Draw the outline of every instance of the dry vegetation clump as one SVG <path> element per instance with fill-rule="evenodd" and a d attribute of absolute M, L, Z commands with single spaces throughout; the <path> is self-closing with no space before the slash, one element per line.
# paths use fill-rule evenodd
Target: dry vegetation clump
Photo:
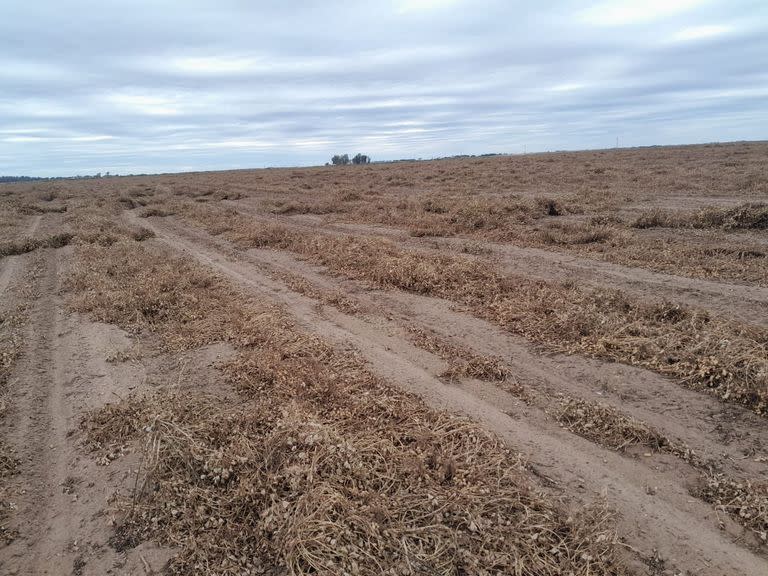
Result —
<path fill-rule="evenodd" d="M 229 190 L 219 189 L 211 195 L 212 199 L 219 201 L 228 200 L 237 200 L 242 198 L 245 196 L 242 192 L 235 190 Z"/>
<path fill-rule="evenodd" d="M 481 356 L 454 345 L 440 337 L 433 331 L 420 328 L 410 327 L 407 334 L 415 345 L 427 351 L 435 354 L 444 360 L 449 364 L 448 370 L 443 373 L 442 377 L 452 380 L 463 378 L 471 378 L 491 382 L 505 382 L 511 379 L 512 375 L 507 365 L 501 358 L 493 356 Z"/>
<path fill-rule="evenodd" d="M 294 230 L 278 225 L 265 226 L 251 223 L 242 216 L 228 214 L 225 236 L 242 246 L 271 247 L 293 251 L 348 277 L 369 281 L 385 288 L 396 288 L 415 293 L 449 299 L 468 306 L 476 314 L 537 342 L 542 342 L 560 350 L 583 353 L 652 369 L 675 377 L 692 388 L 711 391 L 722 399 L 748 406 L 760 414 L 768 410 L 768 330 L 712 318 L 706 313 L 667 303 L 656 304 L 635 300 L 618 291 L 584 288 L 568 283 L 549 282 L 501 274 L 486 263 L 455 256 L 444 256 L 402 249 L 392 242 L 379 239 L 315 234 Z M 208 217 L 204 211 L 189 216 L 208 228 Z M 219 230 L 220 215 L 211 215 L 213 229 Z"/>
<path fill-rule="evenodd" d="M 169 570 L 175 573 L 226 574 L 261 573 L 314 574 L 557 574 L 592 575 L 621 573 L 609 519 L 599 507 L 570 515 L 534 488 L 519 457 L 505 449 L 499 440 L 465 419 L 428 409 L 417 397 L 400 392 L 373 376 L 357 356 L 338 352 L 319 339 L 299 331 L 282 311 L 233 296 L 233 289 L 205 271 L 141 245 L 121 242 L 109 247 L 79 247 L 74 299 L 95 301 L 88 310 L 97 318 L 126 326 L 145 325 L 173 342 L 186 339 L 187 318 L 204 314 L 195 330 L 211 326 L 207 338 L 229 338 L 223 327 L 234 327 L 231 340 L 241 352 L 224 370 L 241 397 L 236 403 L 219 393 L 162 392 L 134 397 L 96 412 L 83 423 L 91 442 L 102 448 L 135 440 L 144 447 L 137 491 L 116 503 L 125 516 L 112 542 L 120 549 L 150 537 L 180 550 Z M 167 302 L 161 314 L 145 312 L 156 309 L 158 300 Z M 148 277 L 159 295 L 147 288 Z"/>
<path fill-rule="evenodd" d="M 61 190 L 57 186 L 53 185 L 49 185 L 42 190 L 37 193 L 37 199 L 46 202 L 51 202 L 61 195 Z"/>
<path fill-rule="evenodd" d="M 162 187 L 147 184 L 143 185 L 136 185 L 130 188 L 126 191 L 120 191 L 116 199 L 121 208 L 132 209 L 139 207 L 145 207 L 152 204 L 161 204 L 165 203 L 168 194 L 163 192 L 158 193 L 158 189 Z"/>
<path fill-rule="evenodd" d="M 692 213 L 683 214 L 666 210 L 655 209 L 642 214 L 630 224 L 636 228 L 652 228 L 657 227 L 680 228 L 720 228 L 728 230 L 747 229 L 768 229 L 768 204 L 760 202 L 751 202 L 732 207 L 721 207 L 711 206 Z"/>
<path fill-rule="evenodd" d="M 515 195 L 479 197 L 433 195 L 422 201 L 420 206 L 414 206 L 409 202 L 404 202 L 396 206 L 384 223 L 405 226 L 412 236 L 439 236 L 470 235 L 480 232 L 489 233 L 495 238 L 502 238 L 508 236 L 511 229 L 536 220 L 576 212 L 574 208 L 565 205 L 562 200 L 544 197 L 524 198 Z"/>
<path fill-rule="evenodd" d="M 0 243 L 0 257 L 18 255 L 28 253 L 41 248 L 59 248 L 68 245 L 72 239 L 72 234 L 68 233 L 58 233 L 49 236 L 34 238 L 27 238 L 15 241 L 9 241 Z"/>
<path fill-rule="evenodd" d="M 4 396 L 4 390 L 6 385 L 15 361 L 18 357 L 21 343 L 21 338 L 18 330 L 23 323 L 23 317 L 19 309 L 12 311 L 0 311 L 0 416 L 2 416 L 5 407 Z"/>
<path fill-rule="evenodd" d="M 34 214 L 57 213 L 63 213 L 67 211 L 67 205 L 65 204 L 57 206 L 49 205 L 25 204 L 18 210 L 23 214 Z"/>
<path fill-rule="evenodd" d="M 8 241 L 17 239 L 21 231 L 23 225 L 26 224 L 25 218 L 21 218 L 17 204 L 4 198 L 0 200 L 0 243 L 4 243 Z"/>
<path fill-rule="evenodd" d="M 145 227 L 137 226 L 123 225 L 116 222 L 101 210 L 84 208 L 77 211 L 69 221 L 69 224 L 74 231 L 72 235 L 76 244 L 90 244 L 102 246 L 109 246 L 121 240 L 130 239 L 139 242 L 154 237 L 154 233 Z"/>
<path fill-rule="evenodd" d="M 6 525 L 6 521 L 10 515 L 9 513 L 12 509 L 11 498 L 6 485 L 6 479 L 18 473 L 19 460 L 15 456 L 11 448 L 4 442 L 0 441 L 0 546 L 9 544 L 15 540 L 18 536 L 18 532 L 12 529 Z"/>
<path fill-rule="evenodd" d="M 577 224 L 564 224 L 547 227 L 539 233 L 539 237 L 544 244 L 565 246 L 604 243 L 617 238 L 617 232 L 614 228 L 603 225 L 596 225 L 589 223 L 581 223 Z"/>
<path fill-rule="evenodd" d="M 19 462 L 17 458 L 13 456 L 12 449 L 4 442 L 0 441 L 0 479 L 14 475 Z M 5 502 L 2 498 L 2 487 L 0 487 L 0 514 L 0 522 L 2 519 L 2 511 L 5 507 Z"/>
<path fill-rule="evenodd" d="M 669 274 L 680 275 L 695 278 L 713 278 L 725 281 L 735 281 L 768 286 L 768 251 L 760 244 L 739 239 L 726 241 L 708 236 L 700 238 L 679 238 L 675 237 L 645 238 L 634 236 L 625 242 L 606 250 L 602 244 L 581 246 L 587 256 L 598 256 L 608 261 L 620 264 L 650 269 Z M 602 250 L 598 252 L 591 250 L 593 246 Z"/>
<path fill-rule="evenodd" d="M 664 227 L 671 227 L 674 218 L 673 214 L 669 211 L 656 208 L 642 213 L 629 224 L 632 228 L 644 229 Z"/>
<path fill-rule="evenodd" d="M 261 393 L 233 406 L 217 396 L 162 395 L 130 400 L 134 410 L 119 412 L 116 417 L 130 416 L 135 435 L 122 435 L 121 442 L 136 438 L 144 442 L 144 474 L 137 492 L 120 504 L 127 515 L 114 542 L 120 548 L 150 537 L 181 549 L 171 566 L 172 573 L 255 574 L 282 570 L 289 574 L 419 574 L 504 573 L 537 574 L 603 574 L 620 572 L 613 555 L 613 536 L 603 511 L 592 510 L 566 518 L 524 482 L 520 463 L 507 455 L 495 440 L 464 421 L 411 407 L 412 401 L 357 388 L 357 397 L 337 384 L 335 397 L 322 403 L 323 385 L 316 377 L 304 382 L 284 370 L 276 380 L 259 382 Z M 102 425 L 118 429 L 114 411 L 107 420 L 97 418 L 86 425 L 94 432 Z M 294 388 L 298 384 L 315 397 L 314 402 L 302 401 Z M 310 378 L 305 368 L 299 376 Z"/>
<path fill-rule="evenodd" d="M 0 422 L 6 417 L 9 406 L 13 400 L 8 390 L 8 382 L 15 364 L 22 352 L 23 342 L 23 335 L 22 331 L 28 319 L 29 300 L 35 296 L 34 281 L 39 273 L 39 264 L 33 260 L 30 268 L 27 272 L 21 285 L 17 287 L 22 298 L 22 302 L 12 307 L 2 306 L 0 313 Z M 12 509 L 11 497 L 8 493 L 6 480 L 17 473 L 20 462 L 11 446 L 0 440 L 0 545 L 10 543 L 18 536 L 18 532 L 5 525 L 5 521 Z"/>
<path fill-rule="evenodd" d="M 554 415 L 557 421 L 570 431 L 599 444 L 618 451 L 623 451 L 628 447 L 638 445 L 656 451 L 670 451 L 672 447 L 672 442 L 662 434 L 645 423 L 623 413 L 610 405 L 601 403 L 594 403 L 578 398 L 566 397 L 561 400 L 559 407 L 555 410 Z"/>
<path fill-rule="evenodd" d="M 182 349 L 217 341 L 235 338 L 242 318 L 228 305 L 239 298 L 235 292 L 224 294 L 223 281 L 199 270 L 188 261 L 171 261 L 154 249 L 124 240 L 118 240 L 109 245 L 78 245 L 76 252 L 76 263 L 66 285 L 72 293 L 73 309 L 90 314 L 99 321 L 115 324 L 133 333 L 151 329 L 161 334 L 167 347 L 171 349 Z M 223 301 L 212 300 L 208 295 L 213 289 L 222 293 Z M 211 321 L 209 317 L 215 310 L 226 323 Z"/>
<path fill-rule="evenodd" d="M 198 179 L 189 184 L 177 184 L 173 186 L 172 193 L 177 196 L 187 197 L 192 199 L 197 202 L 207 202 L 211 200 L 219 201 L 228 200 L 237 200 L 244 197 L 244 194 L 239 190 L 226 183 L 210 185 L 200 188 Z"/>
<path fill-rule="evenodd" d="M 26 319 L 21 308 L 11 311 L 0 311 L 0 421 L 6 416 L 9 400 L 7 385 L 13 366 L 19 357 L 22 343 L 20 329 Z M 5 522 L 11 509 L 10 496 L 7 492 L 6 479 L 16 474 L 19 462 L 11 447 L 0 439 L 0 544 L 8 544 L 16 538 L 17 533 L 6 526 Z"/>
<path fill-rule="evenodd" d="M 697 496 L 714 505 L 716 509 L 724 511 L 756 535 L 763 543 L 768 542 L 768 484 L 765 480 L 753 482 L 731 479 L 722 474 L 710 474 L 704 484 L 697 492 Z"/>
<path fill-rule="evenodd" d="M 341 206 L 336 205 L 331 201 L 325 201 L 321 202 L 315 201 L 297 200 L 295 201 L 275 200 L 268 209 L 270 213 L 278 215 L 309 214 L 323 215 L 333 213 L 341 210 Z"/>

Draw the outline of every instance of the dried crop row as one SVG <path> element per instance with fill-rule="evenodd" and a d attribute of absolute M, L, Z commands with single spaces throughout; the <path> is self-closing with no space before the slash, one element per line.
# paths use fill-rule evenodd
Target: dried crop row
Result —
<path fill-rule="evenodd" d="M 268 573 L 279 568 L 291 574 L 334 573 L 379 574 L 435 573 L 620 574 L 613 537 L 604 513 L 597 509 L 569 515 L 533 487 L 522 463 L 495 438 L 464 419 L 427 409 L 417 398 L 394 389 L 370 373 L 356 356 L 336 351 L 317 338 L 301 332 L 281 310 L 249 300 L 219 278 L 158 248 L 120 241 L 110 246 L 77 247 L 77 263 L 70 285 L 75 308 L 135 332 L 145 330 L 159 335 L 167 348 L 188 347 L 225 339 L 239 348 L 239 355 L 224 368 L 227 377 L 240 393 L 240 401 L 185 390 L 131 398 L 98 411 L 83 423 L 93 444 L 102 448 L 135 440 L 143 445 L 142 473 L 136 493 L 117 504 L 128 514 L 114 542 L 127 547 L 146 537 L 180 548 L 171 570 L 180 573 Z"/>
<path fill-rule="evenodd" d="M 342 237 L 311 233 L 281 226 L 255 223 L 235 211 L 198 207 L 185 209 L 185 217 L 201 225 L 212 234 L 223 234 L 239 247 L 269 247 L 292 251 L 347 277 L 369 281 L 378 286 L 448 299 L 467 306 L 477 315 L 536 342 L 542 342 L 556 350 L 590 355 L 644 367 L 675 377 L 682 383 L 695 389 L 709 391 L 726 401 L 742 404 L 762 414 L 768 407 L 768 332 L 759 328 L 731 323 L 711 317 L 705 312 L 669 303 L 648 303 L 636 300 L 619 291 L 578 287 L 570 283 L 549 282 L 502 274 L 488 263 L 455 256 L 444 256 L 403 249 L 388 241 L 350 236 Z"/>
<path fill-rule="evenodd" d="M 632 226 L 636 228 L 653 228 L 657 227 L 702 229 L 707 228 L 720 228 L 728 230 L 747 229 L 768 229 L 768 204 L 759 202 L 745 203 L 731 208 L 709 207 L 690 213 L 682 213 L 670 211 L 656 210 L 645 212 L 632 222 Z"/>
<path fill-rule="evenodd" d="M 58 233 L 46 237 L 28 238 L 16 241 L 8 241 L 0 244 L 0 257 L 5 256 L 11 256 L 25 254 L 41 248 L 57 248 L 65 246 L 71 241 L 72 235 L 68 233 Z"/>

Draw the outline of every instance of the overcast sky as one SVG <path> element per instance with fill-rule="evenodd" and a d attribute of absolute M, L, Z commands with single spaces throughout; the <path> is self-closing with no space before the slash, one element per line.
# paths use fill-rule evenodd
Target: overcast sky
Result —
<path fill-rule="evenodd" d="M 375 159 L 585 148 L 624 146 L 768 138 L 768 5 L 767 1 L 647 0 L 568 1 L 454 0 L 304 1 L 202 0 L 1 0 L 0 5 L 0 174 L 56 175 L 176 171 L 325 163 L 333 153 L 367 153 Z"/>

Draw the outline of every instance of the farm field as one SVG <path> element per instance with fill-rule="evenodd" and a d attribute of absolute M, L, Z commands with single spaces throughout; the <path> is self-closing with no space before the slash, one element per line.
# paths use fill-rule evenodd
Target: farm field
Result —
<path fill-rule="evenodd" d="M 0 184 L 0 572 L 10 574 L 285 574 L 758 575 L 768 573 L 768 142 L 447 159 L 430 161 Z"/>

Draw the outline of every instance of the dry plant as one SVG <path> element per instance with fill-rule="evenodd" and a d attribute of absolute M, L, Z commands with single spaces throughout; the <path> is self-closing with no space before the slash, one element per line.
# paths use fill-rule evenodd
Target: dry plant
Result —
<path fill-rule="evenodd" d="M 18 255 L 28 253 L 41 248 L 59 248 L 67 245 L 72 239 L 72 235 L 68 233 L 58 233 L 49 236 L 34 238 L 27 238 L 16 241 L 9 241 L 0 243 L 0 257 Z"/>
<path fill-rule="evenodd" d="M 744 203 L 734 207 L 727 208 L 712 206 L 690 213 L 679 213 L 657 209 L 645 212 L 632 222 L 632 226 L 636 228 L 652 228 L 657 227 L 680 228 L 720 228 L 728 230 L 745 229 L 768 229 L 768 204 L 759 202 Z"/>
<path fill-rule="evenodd" d="M 165 217 L 173 215 L 175 213 L 172 211 L 164 208 L 158 207 L 149 207 L 151 208 L 146 208 L 140 211 L 139 217 L 143 218 L 154 217 L 152 216 L 161 217 Z"/>
<path fill-rule="evenodd" d="M 625 414 L 608 404 L 589 402 L 580 398 L 564 397 L 554 413 L 556 420 L 570 431 L 599 444 L 618 451 L 623 451 L 628 447 L 638 445 L 657 451 L 667 451 L 672 444 L 665 436 L 643 422 Z"/>
<path fill-rule="evenodd" d="M 90 244 L 104 246 L 108 246 L 121 240 L 130 239 L 137 241 L 142 241 L 155 236 L 152 231 L 144 227 L 124 225 L 116 222 L 114 217 L 110 217 L 109 212 L 98 208 L 90 208 L 82 206 L 76 210 L 72 210 L 72 215 L 67 221 L 73 231 L 72 235 L 76 244 Z"/>
<path fill-rule="evenodd" d="M 25 321 L 24 310 L 18 307 L 15 311 L 0 312 L 0 421 L 5 417 L 10 400 L 7 388 L 7 384 L 14 365 L 20 355 L 22 341 L 20 330 Z M 16 538 L 16 533 L 6 526 L 5 522 L 10 506 L 10 497 L 7 493 L 6 479 L 17 472 L 18 461 L 11 447 L 0 439 L 0 543 L 8 543 Z"/>
<path fill-rule="evenodd" d="M 219 279 L 184 261 L 136 243 L 119 242 L 109 247 L 77 247 L 78 264 L 72 286 L 75 303 L 86 295 L 95 302 L 88 310 L 96 317 L 128 327 L 146 326 L 170 343 L 188 341 L 188 320 L 209 339 L 230 339 L 241 351 L 224 371 L 241 396 L 236 403 L 218 393 L 164 392 L 129 399 L 96 412 L 82 424 L 93 444 L 103 449 L 137 440 L 142 447 L 141 472 L 134 492 L 116 502 L 125 516 L 112 543 L 123 548 L 150 537 L 180 550 L 170 568 L 173 573 L 250 574 L 283 572 L 290 574 L 558 574 L 591 575 L 623 573 L 618 563 L 610 517 L 599 507 L 569 514 L 533 486 L 523 463 L 494 437 L 465 419 L 428 409 L 418 398 L 395 389 L 375 377 L 356 356 L 336 351 L 319 339 L 301 332 L 280 309 L 252 302 Z M 173 291 L 163 285 L 173 275 Z"/>
<path fill-rule="evenodd" d="M 78 245 L 76 249 L 76 262 L 66 284 L 72 293 L 71 305 L 75 310 L 88 313 L 97 320 L 118 325 L 129 332 L 138 333 L 144 330 L 153 330 L 163 335 L 166 348 L 175 350 L 193 347 L 216 341 L 236 339 L 243 319 L 228 303 L 236 297 L 232 291 L 220 301 L 211 301 L 207 294 L 211 291 L 224 292 L 221 280 L 197 268 L 189 261 L 175 261 L 159 258 L 150 259 L 150 249 L 125 239 L 119 239 L 107 246 L 96 244 Z M 214 312 L 228 321 L 223 324 L 211 319 Z"/>
<path fill-rule="evenodd" d="M 449 367 L 441 376 L 450 380 L 456 380 L 462 378 L 474 378 L 480 380 L 500 383 L 512 380 L 512 374 L 503 359 L 495 356 L 478 355 L 464 348 L 455 345 L 445 340 L 432 330 L 414 327 L 410 327 L 406 334 L 416 346 L 435 354 L 447 362 Z M 514 388 L 522 390 L 519 385 L 515 384 Z"/>
<path fill-rule="evenodd" d="M 768 484 L 765 480 L 752 482 L 732 479 L 722 474 L 710 474 L 703 485 L 697 492 L 696 495 L 715 505 L 716 509 L 723 511 L 750 530 L 764 543 L 768 541 Z"/>
<path fill-rule="evenodd" d="M 19 213 L 26 214 L 35 214 L 58 213 L 63 213 L 67 211 L 67 206 L 65 205 L 56 206 L 48 205 L 26 204 L 19 209 Z"/>
<path fill-rule="evenodd" d="M 9 406 L 13 400 L 8 388 L 8 381 L 15 365 L 22 353 L 23 343 L 23 330 L 28 320 L 29 301 L 37 295 L 33 284 L 40 272 L 39 260 L 33 259 L 20 285 L 13 287 L 20 297 L 20 302 L 10 307 L 3 305 L 0 311 L 0 423 L 6 417 Z M 11 501 L 6 482 L 8 478 L 18 473 L 19 460 L 13 448 L 0 439 L 0 544 L 8 544 L 18 536 L 18 532 L 8 527 L 5 522 L 12 508 Z"/>

